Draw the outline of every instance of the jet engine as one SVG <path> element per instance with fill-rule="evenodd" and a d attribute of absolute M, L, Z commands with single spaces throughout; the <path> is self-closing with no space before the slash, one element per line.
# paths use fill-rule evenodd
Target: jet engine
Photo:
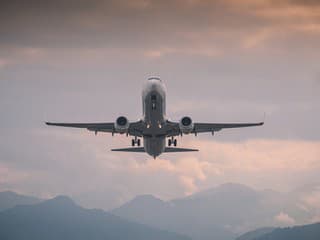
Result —
<path fill-rule="evenodd" d="M 179 125 L 181 132 L 185 134 L 191 133 L 194 128 L 194 125 L 191 118 L 186 116 L 184 117 L 180 120 Z"/>
<path fill-rule="evenodd" d="M 121 133 L 126 133 L 129 127 L 129 122 L 127 118 L 123 116 L 121 116 L 117 118 L 115 124 L 115 128 L 116 132 Z"/>

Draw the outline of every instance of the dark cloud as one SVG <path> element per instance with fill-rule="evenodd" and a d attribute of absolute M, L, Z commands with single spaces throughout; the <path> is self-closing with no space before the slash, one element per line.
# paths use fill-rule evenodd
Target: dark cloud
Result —
<path fill-rule="evenodd" d="M 320 6 L 320 2 L 317 0 L 289 0 L 289 3 L 296 4 L 303 6 Z"/>
<path fill-rule="evenodd" d="M 225 41 L 229 36 L 226 32 L 224 40 L 219 37 L 223 32 L 233 31 L 236 36 L 239 31 L 247 31 L 252 28 L 263 27 L 267 24 L 264 19 L 260 19 L 253 15 L 247 14 L 246 9 L 234 7 L 223 1 L 195 1 L 190 3 L 178 0 L 172 1 L 76 1 L 59 1 L 2 1 L 0 13 L 1 17 L 0 30 L 2 44 L 53 47 L 101 46 L 108 47 L 139 47 L 170 46 L 179 44 L 189 44 L 203 37 L 212 39 L 214 37 L 221 42 Z"/>

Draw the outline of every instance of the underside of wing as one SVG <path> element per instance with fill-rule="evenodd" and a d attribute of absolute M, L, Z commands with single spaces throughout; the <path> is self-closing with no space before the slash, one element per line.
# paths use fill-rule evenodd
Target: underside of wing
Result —
<path fill-rule="evenodd" d="M 113 128 L 114 124 L 115 123 L 58 123 L 46 122 L 47 125 L 54 126 L 67 127 L 80 128 L 84 128 L 91 129 L 89 128 L 96 129 L 108 129 Z"/>
<path fill-rule="evenodd" d="M 90 131 L 94 131 L 95 133 L 100 132 L 115 132 L 114 127 L 114 123 L 108 122 L 110 123 L 56 123 L 46 122 L 47 125 L 52 126 L 66 127 L 77 128 L 84 128 Z"/>
<path fill-rule="evenodd" d="M 171 152 L 169 153 L 176 152 L 186 152 L 199 151 L 198 149 L 194 149 L 182 148 L 170 147 L 166 147 L 164 152 L 169 152 L 167 153 Z"/>
<path fill-rule="evenodd" d="M 236 128 L 249 127 L 260 126 L 264 124 L 264 122 L 258 122 L 256 123 L 195 123 L 194 122 L 192 130 L 188 133 L 193 133 L 198 134 L 196 133 L 213 132 L 211 133 L 222 130 L 220 129 L 231 128 Z M 167 121 L 167 126 L 166 124 L 167 130 L 167 137 L 175 136 L 180 135 L 183 133 L 180 128 L 179 126 L 179 122 L 175 122 Z"/>
<path fill-rule="evenodd" d="M 126 133 L 130 135 L 141 137 L 143 129 L 143 125 L 142 121 L 138 121 L 134 122 L 130 122 L 127 130 L 118 131 L 115 127 L 115 125 L 113 122 L 99 123 L 58 123 L 46 122 L 47 125 L 52 126 L 66 127 L 77 128 L 84 128 L 90 131 L 99 132 L 121 133 Z"/>
<path fill-rule="evenodd" d="M 228 128 L 234 128 L 249 127 L 260 126 L 264 124 L 264 122 L 260 122 L 256 123 L 194 123 L 194 128 L 193 132 L 195 133 L 208 132 L 220 131 L 221 129 Z"/>
<path fill-rule="evenodd" d="M 115 149 L 111 149 L 111 151 L 127 152 L 145 152 L 144 148 L 142 147 L 132 147 L 130 148 L 123 148 Z"/>

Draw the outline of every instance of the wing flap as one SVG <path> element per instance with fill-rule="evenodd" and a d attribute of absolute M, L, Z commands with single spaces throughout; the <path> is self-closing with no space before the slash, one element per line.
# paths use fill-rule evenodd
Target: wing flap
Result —
<path fill-rule="evenodd" d="M 142 147 L 132 147 L 130 148 L 123 148 L 115 149 L 111 149 L 111 151 L 127 152 L 145 152 L 144 148 Z"/>
<path fill-rule="evenodd" d="M 193 132 L 199 133 L 203 132 L 207 132 L 220 131 L 221 129 L 228 128 L 234 128 L 249 127 L 260 126 L 264 124 L 264 122 L 260 122 L 256 123 L 195 123 L 194 126 L 194 130 Z"/>
<path fill-rule="evenodd" d="M 118 133 L 116 129 L 113 122 L 97 123 L 66 123 L 46 122 L 47 125 L 52 126 L 66 127 L 79 128 L 84 128 L 90 131 L 99 132 L 108 132 L 114 134 L 114 133 Z M 136 122 L 131 122 L 129 123 L 128 134 L 134 136 L 142 137 L 142 134 L 144 126 L 143 122 L 141 120 Z"/>
<path fill-rule="evenodd" d="M 236 128 L 249 127 L 260 126 L 264 124 L 264 122 L 257 122 L 255 123 L 194 123 L 194 129 L 192 130 L 192 134 L 193 133 L 216 132 L 226 128 Z M 167 121 L 167 137 L 176 136 L 182 134 L 178 122 L 175 122 Z"/>
<path fill-rule="evenodd" d="M 199 151 L 198 149 L 194 149 L 182 148 L 170 147 L 166 147 L 164 152 L 172 152 L 170 153 L 175 152 L 186 152 Z"/>
<path fill-rule="evenodd" d="M 90 130 L 93 129 L 112 129 L 114 127 L 114 123 L 58 123 L 46 122 L 47 125 L 52 126 L 68 127 L 81 128 L 86 128 Z"/>

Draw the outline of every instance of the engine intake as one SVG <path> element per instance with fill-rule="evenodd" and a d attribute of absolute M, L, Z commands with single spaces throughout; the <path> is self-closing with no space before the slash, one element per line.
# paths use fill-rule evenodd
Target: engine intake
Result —
<path fill-rule="evenodd" d="M 181 132 L 185 134 L 191 133 L 194 128 L 194 125 L 192 119 L 189 117 L 186 116 L 184 117 L 180 120 L 179 125 Z"/>
<path fill-rule="evenodd" d="M 129 122 L 127 118 L 123 116 L 121 116 L 117 118 L 115 124 L 115 130 L 119 133 L 126 133 L 129 127 Z"/>

